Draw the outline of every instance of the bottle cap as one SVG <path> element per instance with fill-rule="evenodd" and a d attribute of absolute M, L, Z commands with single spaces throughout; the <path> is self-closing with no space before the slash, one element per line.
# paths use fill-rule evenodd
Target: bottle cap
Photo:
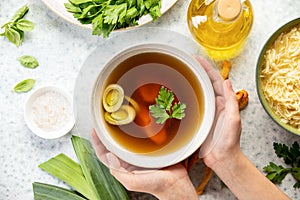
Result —
<path fill-rule="evenodd" d="M 241 10 L 242 9 L 240 0 L 218 0 L 217 5 L 217 10 L 220 17 L 226 20 L 232 20 L 234 19 L 240 14 Z"/>

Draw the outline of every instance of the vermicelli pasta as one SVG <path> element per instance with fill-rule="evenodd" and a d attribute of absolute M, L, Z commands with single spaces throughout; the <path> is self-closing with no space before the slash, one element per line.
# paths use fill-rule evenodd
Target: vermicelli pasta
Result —
<path fill-rule="evenodd" d="M 261 72 L 262 87 L 265 97 L 276 114 L 280 117 L 282 122 L 292 125 L 296 128 L 300 129 L 300 26 L 294 28 L 290 31 L 288 33 L 284 33 L 279 36 L 269 50 L 267 50 L 264 56 L 264 61 L 262 73 Z"/>

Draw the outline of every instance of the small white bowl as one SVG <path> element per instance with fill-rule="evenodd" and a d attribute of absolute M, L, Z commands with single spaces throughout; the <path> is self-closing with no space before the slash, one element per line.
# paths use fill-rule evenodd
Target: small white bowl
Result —
<path fill-rule="evenodd" d="M 64 91 L 60 88 L 55 86 L 45 86 L 38 89 L 31 94 L 27 100 L 25 104 L 24 115 L 26 124 L 31 131 L 38 136 L 45 139 L 53 139 L 61 137 L 69 132 L 73 128 L 75 123 L 75 119 L 73 109 L 73 104 L 71 96 Z"/>

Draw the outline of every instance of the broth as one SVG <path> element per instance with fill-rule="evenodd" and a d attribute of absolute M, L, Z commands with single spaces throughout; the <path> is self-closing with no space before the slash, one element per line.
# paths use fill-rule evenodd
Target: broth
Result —
<path fill-rule="evenodd" d="M 154 152 L 158 150 L 163 154 L 171 151 L 175 151 L 186 144 L 191 140 L 197 131 L 202 121 L 204 109 L 204 102 L 203 92 L 196 77 L 190 69 L 182 62 L 176 58 L 166 54 L 153 52 L 143 53 L 131 57 L 120 63 L 111 73 L 106 82 L 106 86 L 115 83 L 121 86 L 124 90 L 125 95 L 130 97 L 136 101 L 139 105 L 140 109 L 135 118 L 134 122 L 126 125 L 117 126 L 106 123 L 107 129 L 116 142 L 131 152 L 140 153 L 147 153 Z M 156 124 L 148 109 L 149 105 L 155 104 L 155 100 L 162 85 L 172 91 L 176 100 L 186 104 L 185 116 L 182 120 L 174 119 L 169 119 L 162 125 Z M 129 104 L 125 99 L 123 104 Z M 166 146 L 169 148 L 162 148 Z"/>

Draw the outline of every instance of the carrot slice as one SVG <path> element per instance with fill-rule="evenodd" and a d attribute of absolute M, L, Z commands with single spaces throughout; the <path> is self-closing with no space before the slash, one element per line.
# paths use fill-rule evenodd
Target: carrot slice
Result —
<path fill-rule="evenodd" d="M 158 145 L 160 145 L 164 143 L 165 141 L 166 143 L 167 137 L 167 132 L 165 128 L 163 128 L 160 132 L 150 137 L 151 140 Z"/>
<path fill-rule="evenodd" d="M 155 100 L 158 95 L 159 91 L 161 87 L 161 85 L 157 84 L 150 84 L 152 83 L 141 86 L 138 90 L 139 93 L 143 101 L 147 102 L 149 104 L 154 104 L 155 102 Z"/>

